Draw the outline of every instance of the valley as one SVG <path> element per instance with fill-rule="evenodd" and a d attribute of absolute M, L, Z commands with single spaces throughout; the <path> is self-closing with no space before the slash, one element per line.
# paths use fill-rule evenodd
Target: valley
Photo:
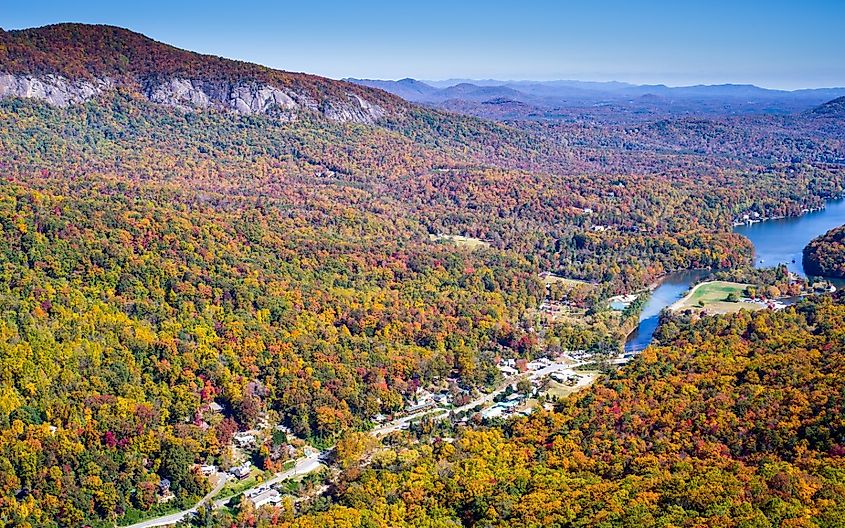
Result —
<path fill-rule="evenodd" d="M 428 86 L 413 82 L 347 82 L 186 51 L 120 27 L 72 23 L 0 32 L 0 501 L 0 525 L 152 528 L 167 525 L 307 528 L 313 526 L 835 526 L 845 509 L 842 353 L 843 294 L 803 275 L 800 254 L 810 240 L 845 222 L 845 119 L 838 89 L 778 91 L 738 85 L 674 88 L 615 83 Z"/>

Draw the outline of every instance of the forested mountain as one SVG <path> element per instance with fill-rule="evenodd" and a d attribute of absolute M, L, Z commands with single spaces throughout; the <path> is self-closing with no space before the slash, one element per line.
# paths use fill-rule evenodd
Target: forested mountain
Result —
<path fill-rule="evenodd" d="M 39 28 L 5 32 L 0 29 L 0 94 L 41 98 L 62 106 L 83 101 L 117 86 L 138 93 L 156 102 L 184 108 L 226 108 L 242 114 L 268 114 L 278 118 L 291 119 L 303 112 L 318 113 L 332 120 L 371 122 L 385 115 L 400 112 L 408 107 L 402 100 L 380 91 L 368 90 L 356 85 L 305 74 L 279 71 L 252 64 L 209 56 L 178 49 L 122 28 L 79 24 L 61 24 Z"/>
<path fill-rule="evenodd" d="M 750 243 L 730 230 L 738 214 L 793 215 L 843 193 L 842 138 L 830 125 L 798 126 L 772 118 L 777 134 L 741 121 L 659 120 L 642 127 L 554 123 L 496 123 L 415 106 L 379 90 L 190 53 L 115 27 L 67 24 L 0 34 L 0 364 L 0 524 L 27 526 L 106 526 L 157 507 L 156 491 L 166 479 L 178 506 L 190 505 L 209 488 L 194 465 L 224 461 L 234 433 L 266 419 L 317 445 L 329 445 L 348 430 L 369 428 L 374 415 L 399 411 L 423 384 L 448 378 L 472 391 L 500 381 L 495 358 L 532 359 L 542 347 L 525 313 L 538 306 L 546 293 L 537 273 L 545 270 L 598 283 L 582 303 L 598 311 L 607 295 L 638 289 L 668 271 L 701 267 L 733 268 L 751 260 Z M 436 235 L 465 235 L 486 242 L 470 248 Z M 459 502 L 466 522 L 482 516 Z M 269 454 L 260 452 L 255 464 L 273 468 Z"/>
<path fill-rule="evenodd" d="M 596 386 L 559 404 L 555 410 L 514 421 L 504 428 L 465 428 L 452 443 L 436 438 L 430 446 L 375 450 L 366 469 L 349 470 L 334 489 L 335 505 L 291 522 L 247 511 L 236 519 L 236 524 L 294 527 L 397 526 L 474 526 L 509 527 L 562 526 L 717 526 L 721 527 L 840 526 L 845 516 L 845 399 L 842 389 L 844 307 L 840 301 L 811 301 L 792 311 L 747 313 L 666 324 L 659 346 L 648 349 L 634 362 Z M 231 523 L 231 517 L 221 514 L 218 522 Z"/>
<path fill-rule="evenodd" d="M 803 264 L 808 274 L 819 276 L 841 278 L 845 277 L 845 226 L 840 226 L 829 231 L 813 240 L 803 250 Z"/>
<path fill-rule="evenodd" d="M 845 119 L 845 97 L 840 97 L 827 102 L 813 109 L 812 114 L 819 116 L 840 119 Z"/>

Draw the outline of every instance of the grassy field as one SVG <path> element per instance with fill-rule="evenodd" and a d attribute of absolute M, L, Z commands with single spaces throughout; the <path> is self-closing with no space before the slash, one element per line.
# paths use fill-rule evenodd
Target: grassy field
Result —
<path fill-rule="evenodd" d="M 480 239 L 458 235 L 430 234 L 429 237 L 432 241 L 439 241 L 448 240 L 454 242 L 456 245 L 473 249 L 490 247 L 489 243 Z"/>
<path fill-rule="evenodd" d="M 598 372 L 579 372 L 578 374 L 587 378 L 587 381 L 575 386 L 566 385 L 553 380 L 549 380 L 545 393 L 552 397 L 563 398 L 567 397 L 588 387 L 593 384 L 599 374 Z"/>
<path fill-rule="evenodd" d="M 580 280 L 567 278 L 548 273 L 549 274 L 543 274 L 542 279 L 544 283 L 548 285 L 557 284 L 561 284 L 571 288 L 578 286 L 585 286 L 591 288 L 595 286 L 588 282 Z"/>
<path fill-rule="evenodd" d="M 758 305 L 753 303 L 739 302 L 728 302 L 727 297 L 733 293 L 739 298 L 743 297 L 743 293 L 748 285 L 740 283 L 721 281 L 712 281 L 699 284 L 685 297 L 672 305 L 671 309 L 676 311 L 689 309 L 706 311 L 710 313 L 733 313 L 743 309 L 756 310 L 762 308 Z"/>

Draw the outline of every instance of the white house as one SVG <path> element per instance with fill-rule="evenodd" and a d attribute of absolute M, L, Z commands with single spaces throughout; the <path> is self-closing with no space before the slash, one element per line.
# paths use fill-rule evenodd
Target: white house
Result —
<path fill-rule="evenodd" d="M 230 469 L 230 474 L 240 479 L 246 478 L 251 472 L 251 463 L 247 461 L 243 465 L 234 467 Z"/>
<path fill-rule="evenodd" d="M 282 498 L 279 492 L 274 489 L 269 489 L 257 494 L 249 499 L 253 504 L 256 509 L 269 504 L 273 504 L 274 505 L 280 502 Z"/>
<path fill-rule="evenodd" d="M 233 436 L 233 440 L 236 446 L 241 448 L 250 447 L 254 445 L 256 441 L 255 435 L 245 432 L 238 432 Z"/>

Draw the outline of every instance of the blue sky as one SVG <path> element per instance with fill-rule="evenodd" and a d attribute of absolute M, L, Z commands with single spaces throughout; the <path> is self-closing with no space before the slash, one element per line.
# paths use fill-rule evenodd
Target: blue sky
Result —
<path fill-rule="evenodd" d="M 8 30 L 67 21 L 111 24 L 126 27 L 180 47 L 294 71 L 304 71 L 336 78 L 344 77 L 441 79 L 456 78 L 617 80 L 674 85 L 733 82 L 788 89 L 827 86 L 845 86 L 845 0 L 778 0 L 758 1 L 692 0 L 658 1 L 584 0 L 579 2 L 535 0 L 487 1 L 434 0 L 354 1 L 220 1 L 188 2 L 152 0 L 134 1 L 31 1 L 0 0 L 0 27 Z"/>

